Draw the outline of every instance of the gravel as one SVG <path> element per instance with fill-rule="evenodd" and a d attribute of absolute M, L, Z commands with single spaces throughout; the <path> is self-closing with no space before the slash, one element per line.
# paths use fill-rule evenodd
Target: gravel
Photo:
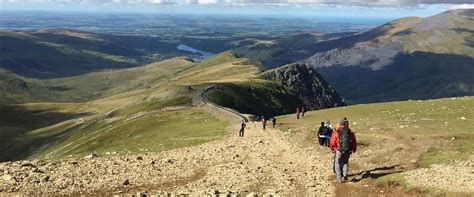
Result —
<path fill-rule="evenodd" d="M 298 138 L 273 129 L 261 130 L 259 123 L 250 123 L 243 138 L 237 137 L 237 133 L 233 133 L 225 139 L 211 142 L 199 146 L 179 149 L 150 154 L 130 155 L 112 155 L 54 161 L 28 160 L 0 163 L 0 189 L 9 194 L 59 195 L 82 194 L 135 194 L 143 192 L 150 194 L 171 194 L 175 195 L 184 194 L 198 195 L 221 194 L 263 195 L 276 194 L 294 194 L 324 196 L 330 196 L 334 195 L 334 189 L 327 177 L 331 172 L 331 155 L 320 147 L 303 145 Z"/>
<path fill-rule="evenodd" d="M 427 187 L 441 189 L 446 191 L 471 193 L 474 192 L 474 160 L 470 160 L 464 161 L 459 161 L 447 164 L 439 164 L 430 166 L 430 168 L 423 168 L 410 171 L 404 173 L 406 177 L 409 184 L 419 187 Z"/>

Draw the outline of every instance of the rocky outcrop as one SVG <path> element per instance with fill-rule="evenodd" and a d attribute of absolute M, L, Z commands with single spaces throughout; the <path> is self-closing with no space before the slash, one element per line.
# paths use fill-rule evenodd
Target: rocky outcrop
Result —
<path fill-rule="evenodd" d="M 339 95 L 334 88 L 329 85 L 317 71 L 308 65 L 295 63 L 271 70 L 262 73 L 261 77 L 265 79 L 274 81 L 292 90 L 296 96 L 297 96 L 302 100 L 304 105 L 309 109 L 320 109 L 340 106 L 345 105 L 343 99 Z"/>

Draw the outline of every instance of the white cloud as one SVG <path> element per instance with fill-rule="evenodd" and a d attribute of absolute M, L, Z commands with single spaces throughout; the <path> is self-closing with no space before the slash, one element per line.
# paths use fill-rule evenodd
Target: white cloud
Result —
<path fill-rule="evenodd" d="M 452 5 L 450 8 L 451 9 L 474 9 L 474 4 L 460 4 L 456 5 Z"/>

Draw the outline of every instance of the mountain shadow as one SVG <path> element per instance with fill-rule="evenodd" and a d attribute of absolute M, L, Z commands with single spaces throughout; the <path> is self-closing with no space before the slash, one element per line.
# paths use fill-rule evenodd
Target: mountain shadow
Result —
<path fill-rule="evenodd" d="M 337 89 L 340 95 L 351 103 L 364 103 L 394 101 L 414 99 L 427 99 L 447 97 L 474 95 L 474 63 L 474 58 L 468 56 L 449 54 L 441 54 L 422 52 L 417 52 L 410 54 L 400 54 L 395 57 L 393 62 L 379 70 L 375 70 L 354 66 L 338 66 L 318 68 L 318 72 L 330 83 Z"/>
<path fill-rule="evenodd" d="M 34 130 L 54 125 L 61 122 L 87 115 L 87 113 L 66 113 L 54 111 L 53 109 L 29 109 L 25 107 L 16 105 L 0 105 L 0 161 L 17 160 L 26 158 L 34 152 L 41 148 L 45 144 L 58 139 L 56 136 L 58 136 L 65 133 L 61 132 L 50 135 L 45 133 L 30 133 Z"/>

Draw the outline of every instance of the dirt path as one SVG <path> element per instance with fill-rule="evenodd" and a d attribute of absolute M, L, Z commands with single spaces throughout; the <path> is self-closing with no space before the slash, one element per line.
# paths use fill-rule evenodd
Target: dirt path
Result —
<path fill-rule="evenodd" d="M 168 194 L 172 195 L 187 194 L 195 195 L 218 194 L 293 194 L 323 196 L 333 196 L 335 190 L 328 176 L 332 167 L 331 156 L 326 148 L 317 146 L 298 133 L 285 133 L 277 129 L 269 128 L 263 131 L 261 123 L 249 123 L 244 137 L 238 137 L 236 124 L 231 125 L 229 135 L 221 139 L 198 146 L 148 154 L 99 157 L 91 159 L 73 159 L 54 161 L 24 161 L 0 163 L 0 192 L 23 194 L 83 194 L 87 195 L 108 194 L 135 194 L 145 192 L 149 194 Z M 208 102 L 202 93 L 197 103 L 202 109 L 221 118 L 237 123 L 243 119 L 242 115 Z"/>
<path fill-rule="evenodd" d="M 92 159 L 64 160 L 52 162 L 32 161 L 9 162 L 0 164 L 0 174 L 4 174 L 0 182 L 0 191 L 9 192 L 44 194 L 94 194 L 127 193 L 146 192 L 150 194 L 158 194 L 163 192 L 178 194 L 211 194 L 221 193 L 246 194 L 253 192 L 260 194 L 298 194 L 324 196 L 333 196 L 334 189 L 331 183 L 327 178 L 327 172 L 331 165 L 327 154 L 323 153 L 327 151 L 318 147 L 304 145 L 302 139 L 276 129 L 263 130 L 260 123 L 249 123 L 244 137 L 237 137 L 237 130 L 224 139 L 207 143 L 200 146 L 180 149 L 145 155 L 100 157 Z"/>

